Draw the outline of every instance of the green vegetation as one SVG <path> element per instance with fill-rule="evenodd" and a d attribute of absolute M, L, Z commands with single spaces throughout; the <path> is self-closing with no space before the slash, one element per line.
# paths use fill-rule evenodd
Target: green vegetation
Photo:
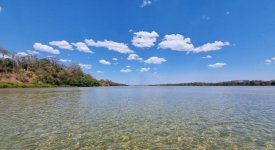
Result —
<path fill-rule="evenodd" d="M 122 84 L 117 83 L 107 80 L 102 80 L 98 81 L 90 75 L 84 73 L 81 69 L 79 65 L 68 65 L 68 66 L 58 63 L 58 60 L 51 58 L 47 58 L 39 59 L 34 55 L 29 54 L 27 55 L 10 54 L 6 49 L 0 49 L 1 56 L 0 57 L 0 88 L 21 87 L 66 87 L 70 86 L 75 87 L 105 86 L 117 86 Z"/>
<path fill-rule="evenodd" d="M 100 85 L 103 86 L 126 86 L 128 85 L 124 84 L 113 82 L 109 80 L 99 80 Z"/>
<path fill-rule="evenodd" d="M 21 83 L 5 82 L 0 82 L 0 88 L 46 88 L 55 87 L 59 87 L 57 86 L 52 85 L 41 83 Z"/>
<path fill-rule="evenodd" d="M 275 86 L 275 80 L 268 81 L 256 80 L 238 80 L 234 81 L 229 81 L 214 83 L 195 82 L 191 83 L 187 83 L 171 84 L 164 84 L 150 85 L 153 86 Z"/>

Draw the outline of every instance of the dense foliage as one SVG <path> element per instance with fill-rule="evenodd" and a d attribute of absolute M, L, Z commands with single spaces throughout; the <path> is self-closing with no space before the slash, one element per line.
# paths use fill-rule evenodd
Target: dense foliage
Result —
<path fill-rule="evenodd" d="M 38 59 L 35 55 L 8 55 L 8 50 L 1 49 L 0 52 L 2 55 L 0 58 L 0 80 L 4 86 L 8 86 L 15 85 L 15 83 L 11 84 L 3 84 L 5 79 L 11 80 L 14 79 L 14 82 L 17 82 L 16 86 L 17 84 L 20 88 L 21 83 L 30 83 L 34 86 L 37 85 L 41 85 L 45 86 L 49 85 L 60 86 L 75 86 L 79 87 L 98 86 L 102 85 L 105 86 L 109 86 L 122 85 L 108 80 L 102 80 L 98 81 L 90 75 L 84 73 L 81 69 L 79 65 L 68 65 L 68 66 L 58 63 L 58 60 L 51 58 Z"/>
<path fill-rule="evenodd" d="M 110 80 L 99 80 L 100 85 L 103 86 L 128 86 L 125 84 L 117 83 Z"/>

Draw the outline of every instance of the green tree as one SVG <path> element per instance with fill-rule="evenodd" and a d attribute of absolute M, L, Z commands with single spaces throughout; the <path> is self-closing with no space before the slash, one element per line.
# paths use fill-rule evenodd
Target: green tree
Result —
<path fill-rule="evenodd" d="M 1 48 L 0 47 L 0 52 L 2 55 L 3 62 L 2 62 L 4 67 L 2 68 L 6 71 L 4 72 L 7 73 L 7 69 L 5 63 L 6 65 L 6 60 L 5 55 L 8 55 L 9 51 L 8 53 L 8 50 Z"/>

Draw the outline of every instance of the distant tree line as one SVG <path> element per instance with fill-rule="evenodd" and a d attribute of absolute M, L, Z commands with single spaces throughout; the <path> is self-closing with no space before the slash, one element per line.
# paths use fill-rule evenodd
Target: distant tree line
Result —
<path fill-rule="evenodd" d="M 115 83 L 109 80 L 101 80 L 99 81 L 90 75 L 84 73 L 79 65 L 71 64 L 73 65 L 66 65 L 62 64 L 56 59 L 52 58 L 48 58 L 38 59 L 35 54 L 21 55 L 16 54 L 18 53 L 11 53 L 7 50 L 3 49 L 0 49 L 0 82 L 3 82 L 3 80 L 14 80 L 14 82 L 28 83 L 32 82 L 33 83 L 43 83 L 51 85 L 60 86 L 75 86 L 79 87 L 100 86 L 117 86 L 123 84 Z"/>
<path fill-rule="evenodd" d="M 258 80 L 237 80 L 235 81 L 229 81 L 214 83 L 197 82 L 187 83 L 170 84 L 163 84 L 149 85 L 152 86 L 275 86 L 275 80 L 266 81 Z"/>

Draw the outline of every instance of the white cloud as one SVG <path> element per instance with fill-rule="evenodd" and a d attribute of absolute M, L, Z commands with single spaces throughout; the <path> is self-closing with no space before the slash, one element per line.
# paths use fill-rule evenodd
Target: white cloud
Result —
<path fill-rule="evenodd" d="M 212 59 L 212 56 L 210 55 L 208 55 L 201 58 L 205 59 Z"/>
<path fill-rule="evenodd" d="M 152 0 L 143 0 L 143 2 L 140 7 L 143 8 L 144 7 L 152 4 Z"/>
<path fill-rule="evenodd" d="M 186 38 L 183 36 L 179 34 L 172 34 L 170 35 L 165 35 L 163 40 L 159 44 L 159 48 L 165 49 L 169 49 L 177 51 L 192 51 L 194 48 L 193 43 L 192 45 L 191 40 L 190 38 Z"/>
<path fill-rule="evenodd" d="M 87 70 L 92 69 L 92 65 L 86 64 L 78 64 L 81 68 Z"/>
<path fill-rule="evenodd" d="M 146 47 L 150 47 L 154 46 L 154 44 L 159 36 L 155 31 L 150 32 L 140 31 L 141 32 L 136 32 L 135 31 L 134 36 L 132 40 L 132 44 L 137 47 L 142 48 Z"/>
<path fill-rule="evenodd" d="M 25 52 L 19 52 L 14 55 L 17 57 L 24 57 L 30 55 Z"/>
<path fill-rule="evenodd" d="M 78 43 L 70 43 L 73 45 L 78 49 L 76 50 L 80 50 L 79 51 L 92 54 L 93 53 L 85 43 L 81 42 L 76 42 Z"/>
<path fill-rule="evenodd" d="M 59 50 L 53 48 L 47 45 L 44 45 L 40 43 L 34 43 L 33 48 L 36 50 L 49 53 L 54 54 L 60 54 Z"/>
<path fill-rule="evenodd" d="M 265 63 L 269 65 L 270 64 L 271 64 L 275 63 L 275 57 L 273 57 L 273 58 L 265 60 Z"/>
<path fill-rule="evenodd" d="M 99 63 L 103 64 L 104 65 L 111 65 L 111 63 L 110 62 L 103 59 L 102 59 L 98 61 L 100 62 Z"/>
<path fill-rule="evenodd" d="M 131 53 L 134 51 L 130 49 L 129 48 L 126 43 L 120 43 L 112 41 L 105 40 L 103 41 L 95 41 L 91 39 L 85 39 L 85 43 L 86 41 L 87 45 L 97 47 L 104 47 L 108 49 L 108 50 L 112 50 L 117 52 L 125 54 L 127 53 Z"/>
<path fill-rule="evenodd" d="M 38 53 L 40 52 L 27 50 L 26 52 L 19 52 L 15 54 L 15 57 L 23 57 L 28 56 L 40 54 Z"/>
<path fill-rule="evenodd" d="M 95 71 L 100 74 L 106 73 L 103 71 L 98 70 L 100 71 Z"/>
<path fill-rule="evenodd" d="M 146 62 L 144 63 L 151 64 L 161 64 L 167 61 L 166 59 L 157 57 L 151 57 L 143 62 Z"/>
<path fill-rule="evenodd" d="M 141 67 L 140 72 L 146 72 L 150 70 L 150 68 L 148 67 L 146 68 L 142 68 Z"/>
<path fill-rule="evenodd" d="M 138 56 L 140 55 L 134 54 L 129 54 L 128 58 L 126 59 L 131 60 L 140 60 L 138 61 L 144 60 Z"/>
<path fill-rule="evenodd" d="M 51 59 L 55 59 L 54 56 L 49 56 L 51 55 L 47 56 L 46 57 L 46 58 Z"/>
<path fill-rule="evenodd" d="M 159 48 L 164 49 L 168 49 L 178 51 L 191 52 L 195 53 L 212 51 L 219 50 L 223 48 L 224 46 L 228 46 L 231 44 L 228 42 L 215 41 L 214 43 L 207 43 L 203 45 L 198 47 L 194 47 L 194 46 L 192 43 L 190 38 L 186 38 L 182 35 L 178 34 L 172 34 L 170 35 L 165 35 L 163 40 L 159 44 Z"/>
<path fill-rule="evenodd" d="M 201 46 L 194 49 L 193 51 L 194 53 L 205 52 L 219 50 L 223 48 L 224 46 L 228 46 L 231 44 L 228 42 L 216 41 L 213 43 L 207 43 Z"/>
<path fill-rule="evenodd" d="M 214 64 L 207 65 L 210 67 L 213 68 L 221 68 L 227 65 L 226 63 L 216 63 Z"/>
<path fill-rule="evenodd" d="M 127 73 L 132 72 L 132 70 L 128 68 L 123 68 L 125 69 L 121 69 L 120 72 Z"/>
<path fill-rule="evenodd" d="M 27 53 L 31 55 L 39 55 L 40 53 L 36 51 L 28 50 L 27 49 Z"/>
<path fill-rule="evenodd" d="M 65 59 L 59 59 L 60 62 L 71 62 L 71 60 Z"/>
<path fill-rule="evenodd" d="M 6 55 L 2 56 L 4 55 L 0 55 L 0 58 L 11 58 L 11 56 Z"/>
<path fill-rule="evenodd" d="M 120 70 L 121 71 L 119 72 L 126 73 L 132 72 L 131 66 L 127 65 L 127 66 Z"/>
<path fill-rule="evenodd" d="M 49 42 L 50 45 L 59 47 L 61 49 L 73 50 L 72 45 L 68 42 L 64 40 L 60 41 L 55 41 Z"/>
<path fill-rule="evenodd" d="M 115 58 L 112 58 L 113 61 L 117 61 L 119 59 Z"/>
<path fill-rule="evenodd" d="M 272 64 L 274 62 L 272 60 L 268 59 L 264 61 L 266 62 L 264 63 L 268 64 Z"/>

